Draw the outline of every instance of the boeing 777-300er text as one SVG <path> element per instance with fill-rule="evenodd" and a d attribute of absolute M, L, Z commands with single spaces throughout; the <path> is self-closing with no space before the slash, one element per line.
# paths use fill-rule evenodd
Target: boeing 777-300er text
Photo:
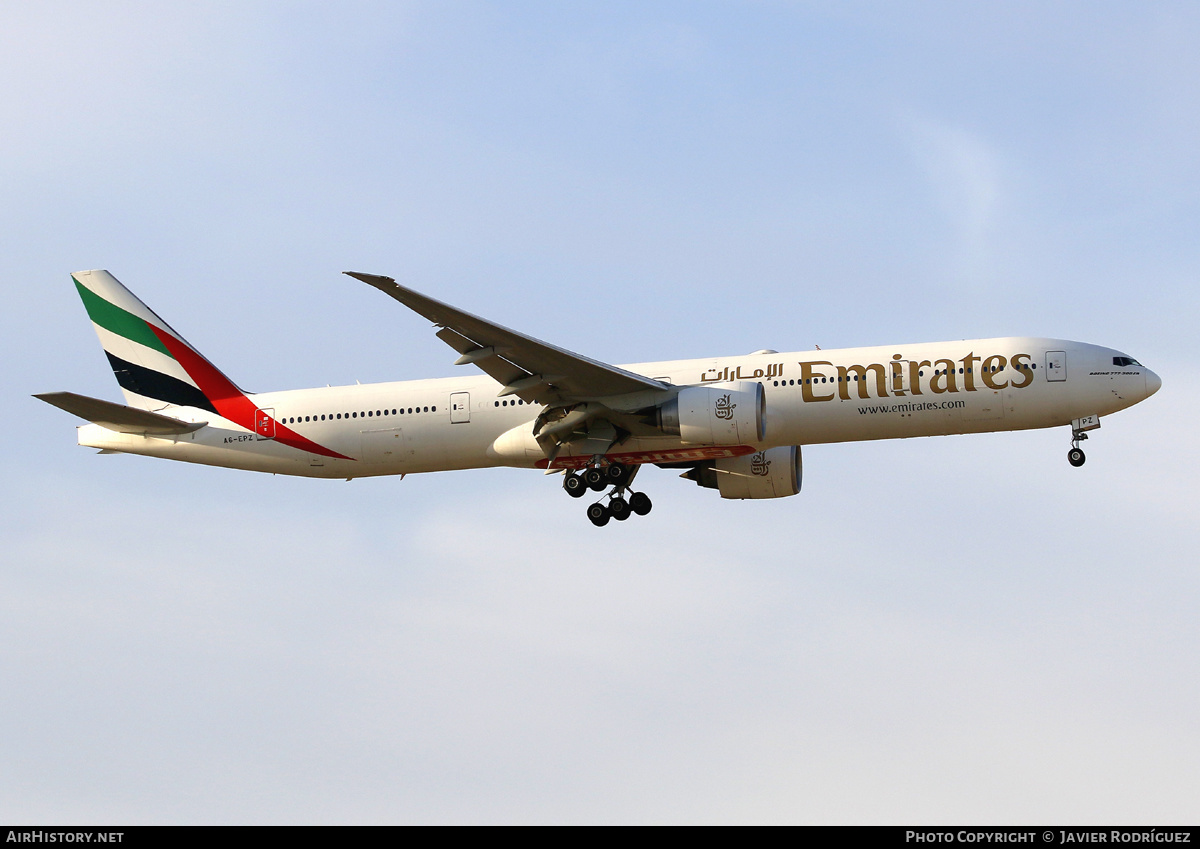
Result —
<path fill-rule="evenodd" d="M 791 353 L 763 350 L 746 355 L 613 366 L 559 348 L 434 300 L 382 276 L 348 272 L 435 323 L 437 336 L 459 354 L 456 364 L 474 366 L 482 375 L 259 393 L 244 392 L 105 270 L 75 273 L 73 279 L 128 405 L 62 392 L 34 396 L 91 422 L 78 428 L 78 443 L 107 452 L 123 452 L 268 473 L 343 479 L 500 466 L 561 471 L 567 494 L 604 493 L 586 512 L 597 526 L 650 512 L 651 500 L 630 487 L 643 464 L 682 470 L 682 477 L 734 500 L 794 496 L 801 488 L 801 445 L 1068 426 L 1073 434 L 1068 460 L 1079 467 L 1085 459 L 1079 444 L 1104 416 L 1138 403 L 1160 389 L 1161 378 L 1125 353 L 1096 345 L 1046 338 L 1015 337 Z"/>

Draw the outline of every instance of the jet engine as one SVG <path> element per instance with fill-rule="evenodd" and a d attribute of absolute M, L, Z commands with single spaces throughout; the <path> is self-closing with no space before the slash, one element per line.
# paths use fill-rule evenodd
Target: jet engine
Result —
<path fill-rule="evenodd" d="M 679 436 L 682 442 L 690 444 L 725 445 L 747 445 L 762 441 L 765 434 L 765 394 L 761 383 L 749 381 L 733 381 L 726 383 L 684 387 L 676 397 L 660 406 L 658 413 L 658 426 L 666 433 Z"/>
<path fill-rule="evenodd" d="M 694 480 L 699 486 L 718 489 L 723 499 L 753 499 L 783 497 L 799 494 L 802 481 L 802 459 L 800 446 L 782 446 L 744 456 L 705 462 L 686 472 L 683 477 Z"/>

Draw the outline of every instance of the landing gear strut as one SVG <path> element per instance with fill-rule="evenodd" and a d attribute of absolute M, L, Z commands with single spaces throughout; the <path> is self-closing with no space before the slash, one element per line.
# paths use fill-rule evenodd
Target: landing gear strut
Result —
<path fill-rule="evenodd" d="M 1088 439 L 1088 435 L 1084 432 L 1073 430 L 1071 448 L 1068 452 L 1067 458 L 1069 463 L 1075 467 L 1081 467 L 1086 462 L 1086 455 L 1079 446 L 1080 441 Z"/>
<path fill-rule="evenodd" d="M 610 463 L 604 466 L 593 465 L 580 472 L 567 471 L 563 483 L 564 488 L 571 497 L 580 497 L 589 489 L 599 492 L 612 487 L 607 495 L 608 503 L 603 500 L 587 506 L 587 518 L 596 526 L 603 527 L 612 519 L 624 521 L 634 514 L 641 516 L 648 514 L 653 506 L 647 494 L 629 490 L 629 486 L 639 470 L 640 466 L 628 466 L 616 463 Z"/>

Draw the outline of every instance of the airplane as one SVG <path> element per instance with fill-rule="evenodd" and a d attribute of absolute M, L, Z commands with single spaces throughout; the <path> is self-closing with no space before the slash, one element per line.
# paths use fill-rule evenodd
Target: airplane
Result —
<path fill-rule="evenodd" d="M 586 511 L 595 526 L 651 512 L 651 499 L 631 486 L 643 464 L 681 471 L 681 476 L 728 499 L 776 498 L 799 494 L 802 481 L 802 445 L 1071 426 L 1070 465 L 1084 465 L 1081 444 L 1106 416 L 1145 400 L 1162 386 L 1159 376 L 1123 352 L 1101 346 L 1049 338 L 1015 337 L 785 353 L 765 348 L 749 354 L 615 366 L 587 358 L 442 303 L 383 276 L 346 271 L 432 322 L 437 336 L 459 355 L 454 363 L 479 370 L 469 376 L 255 393 L 244 392 L 106 270 L 90 270 L 71 275 L 126 400 L 124 405 L 64 391 L 33 396 L 90 422 L 78 428 L 78 444 L 108 453 L 136 454 L 258 472 L 338 479 L 508 466 L 561 474 L 569 496 L 603 493 Z"/>

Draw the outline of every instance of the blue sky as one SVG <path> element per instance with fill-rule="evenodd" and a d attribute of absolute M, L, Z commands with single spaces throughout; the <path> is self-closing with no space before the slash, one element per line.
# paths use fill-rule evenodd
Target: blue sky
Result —
<path fill-rule="evenodd" d="M 1195 822 L 1200 781 L 1196 449 L 1184 426 L 1194 419 L 1200 165 L 1200 9 L 1187 3 L 834 4 L 766 3 L 545 4 L 36 4 L 6 12 L 0 38 L 3 313 L 5 472 L 0 607 L 0 813 L 13 822 Z M 1074 338 L 1126 350 L 1163 376 L 1162 392 L 1103 423 L 1080 470 L 1067 466 L 1065 430 L 807 448 L 804 492 L 781 502 L 730 503 L 658 469 L 639 478 L 657 505 L 649 518 L 595 530 L 553 479 L 509 469 L 345 483 L 285 479 L 93 453 L 74 446 L 73 419 L 28 397 L 57 389 L 120 398 L 67 274 L 106 267 L 248 390 L 453 375 L 452 356 L 422 320 L 340 271 L 370 271 L 607 362 L 1021 334 Z"/>

